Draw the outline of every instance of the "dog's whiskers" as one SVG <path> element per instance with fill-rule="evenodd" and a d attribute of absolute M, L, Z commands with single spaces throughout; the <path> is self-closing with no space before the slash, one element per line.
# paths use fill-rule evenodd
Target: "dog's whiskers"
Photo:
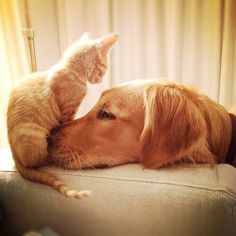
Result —
<path fill-rule="evenodd" d="M 98 169 L 97 168 L 90 164 L 89 161 L 82 157 L 81 158 L 87 167 L 94 169 Z"/>
<path fill-rule="evenodd" d="M 93 169 L 98 169 L 92 165 L 89 161 L 89 160 L 85 158 L 81 155 L 80 155 L 74 150 L 75 153 L 78 159 L 82 159 L 82 160 L 86 166 Z M 84 149 L 80 147 L 73 147 L 73 149 L 78 149 L 83 152 L 84 156 L 85 154 L 88 159 L 89 156 L 85 150 L 84 152 Z"/>
<path fill-rule="evenodd" d="M 80 158 L 76 152 L 74 151 L 72 151 L 72 155 L 73 159 L 76 164 L 77 168 L 81 173 L 81 175 L 83 175 L 81 163 Z"/>
<path fill-rule="evenodd" d="M 83 174 L 82 169 L 81 162 L 79 158 L 78 161 L 81 174 Z"/>
<path fill-rule="evenodd" d="M 79 155 L 76 151 L 75 153 L 78 159 L 82 159 L 82 160 L 86 166 L 91 168 L 96 169 L 93 165 L 90 164 L 88 160 L 87 160 L 83 157 L 81 156 L 83 155 Z M 85 151 L 84 153 L 88 158 L 88 155 Z"/>
<path fill-rule="evenodd" d="M 73 150 L 70 150 L 69 153 L 70 155 L 73 159 L 73 161 L 76 165 L 76 167 L 79 171 L 80 170 L 80 166 L 78 165 L 77 158 L 75 158 L 75 154 Z M 72 161 L 70 159 L 69 160 L 72 164 Z"/>
<path fill-rule="evenodd" d="M 54 152 L 53 155 L 54 157 L 58 156 L 61 158 L 56 158 L 54 162 L 61 168 L 66 169 L 76 169 L 82 172 L 83 167 L 81 162 L 83 162 L 85 166 L 85 167 L 94 169 L 98 169 L 97 168 L 93 166 L 89 160 L 89 156 L 86 151 L 84 151 L 81 147 L 75 146 L 70 147 L 70 150 L 67 150 L 67 152 Z M 78 154 L 78 153 L 76 150 L 83 153 L 82 155 Z M 85 156 L 85 157 L 83 156 L 84 154 Z M 74 161 L 74 166 L 73 164 Z M 69 157 L 68 155 L 69 153 Z"/>

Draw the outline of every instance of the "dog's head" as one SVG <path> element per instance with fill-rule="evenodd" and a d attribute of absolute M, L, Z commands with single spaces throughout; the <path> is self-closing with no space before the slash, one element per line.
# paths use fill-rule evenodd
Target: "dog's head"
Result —
<path fill-rule="evenodd" d="M 51 151 L 51 155 L 54 161 L 65 167 L 73 169 L 95 167 L 106 167 L 124 164 L 132 162 L 141 162 L 145 167 L 154 168 L 177 161 L 181 157 L 195 155 L 195 161 L 213 163 L 214 161 L 214 155 L 210 152 L 208 142 L 215 142 L 208 137 L 208 126 L 213 122 L 210 117 L 207 122 L 205 119 L 208 107 L 203 104 L 203 98 L 195 92 L 179 85 L 171 84 L 160 84 L 152 80 L 140 82 L 134 82 L 115 87 L 104 92 L 95 106 L 88 114 L 81 118 L 67 123 L 54 131 L 54 144 Z M 228 146 L 229 138 L 226 138 L 225 144 L 222 142 L 217 154 L 225 155 Z M 224 132 L 230 137 L 229 133 L 226 129 Z"/>
<path fill-rule="evenodd" d="M 54 160 L 60 164 L 72 169 L 74 164 L 74 168 L 87 168 L 94 166 L 99 167 L 111 166 L 118 165 L 130 162 L 137 162 L 140 155 L 139 139 L 143 128 L 144 118 L 144 110 L 142 96 L 142 88 L 139 86 L 135 86 L 131 89 L 129 85 L 125 85 L 110 89 L 104 92 L 94 108 L 82 118 L 69 122 L 53 131 L 54 135 L 54 144 L 51 153 Z"/>

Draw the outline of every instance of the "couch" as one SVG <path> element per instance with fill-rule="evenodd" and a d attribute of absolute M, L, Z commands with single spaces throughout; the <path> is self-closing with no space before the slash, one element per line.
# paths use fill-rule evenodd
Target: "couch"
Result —
<path fill-rule="evenodd" d="M 208 165 L 200 165 L 196 167 L 186 167 L 169 168 L 154 170 L 144 169 L 138 164 L 130 164 L 107 169 L 95 169 L 79 171 L 63 170 L 54 166 L 44 167 L 43 170 L 56 174 L 72 188 L 81 190 L 88 189 L 92 191 L 92 195 L 81 200 L 66 198 L 47 186 L 27 181 L 21 178 L 15 169 L 10 150 L 4 149 L 0 151 L 0 235 L 34 235 L 29 231 L 42 232 L 35 235 L 92 236 L 147 236 L 151 235 L 162 236 L 205 236 L 236 236 L 236 168 L 226 164 L 217 165 L 213 167 Z"/>

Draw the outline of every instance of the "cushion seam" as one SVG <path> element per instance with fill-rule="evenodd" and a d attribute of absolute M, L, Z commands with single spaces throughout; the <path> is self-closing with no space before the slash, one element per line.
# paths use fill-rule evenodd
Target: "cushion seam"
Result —
<path fill-rule="evenodd" d="M 77 176 L 81 177 L 92 178 L 97 179 L 95 178 L 102 179 L 108 179 L 118 181 L 137 182 L 150 183 L 154 183 L 162 185 L 169 185 L 186 187 L 196 189 L 202 189 L 210 191 L 218 192 L 222 192 L 229 196 L 235 200 L 236 200 L 236 196 L 235 193 L 230 192 L 226 189 L 218 188 L 212 188 L 201 186 L 195 186 L 187 184 L 182 183 L 168 182 L 162 181 L 158 181 L 142 179 L 138 179 L 122 177 L 116 177 L 102 176 L 98 176 L 82 174 L 76 174 L 76 175 L 68 173 L 56 173 L 50 172 L 48 173 L 55 174 L 65 176 L 70 176 L 77 177 Z M 13 172 L 16 173 L 20 176 L 20 175 L 17 171 Z M 13 174 L 12 172 L 8 172 L 8 173 Z M 1 171 L 0 173 L 1 175 Z"/>

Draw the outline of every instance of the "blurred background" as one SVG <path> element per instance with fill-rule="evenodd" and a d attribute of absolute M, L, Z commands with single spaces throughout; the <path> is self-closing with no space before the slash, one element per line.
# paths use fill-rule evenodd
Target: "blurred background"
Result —
<path fill-rule="evenodd" d="M 6 112 L 9 92 L 16 82 L 20 81 L 21 77 L 31 71 L 28 42 L 27 36 L 22 33 L 22 29 L 33 29 L 34 33 L 35 51 L 37 67 L 38 71 L 46 70 L 58 61 L 67 47 L 81 36 L 84 32 L 88 32 L 92 38 L 97 38 L 109 32 L 117 32 L 120 37 L 111 54 L 109 69 L 101 85 L 89 86 L 89 92 L 79 111 L 78 117 L 90 110 L 100 96 L 101 91 L 119 83 L 140 78 L 166 77 L 170 80 L 194 86 L 215 100 L 226 106 L 236 105 L 236 0 L 230 0 L 0 0 L 0 147 L 7 147 Z"/>

